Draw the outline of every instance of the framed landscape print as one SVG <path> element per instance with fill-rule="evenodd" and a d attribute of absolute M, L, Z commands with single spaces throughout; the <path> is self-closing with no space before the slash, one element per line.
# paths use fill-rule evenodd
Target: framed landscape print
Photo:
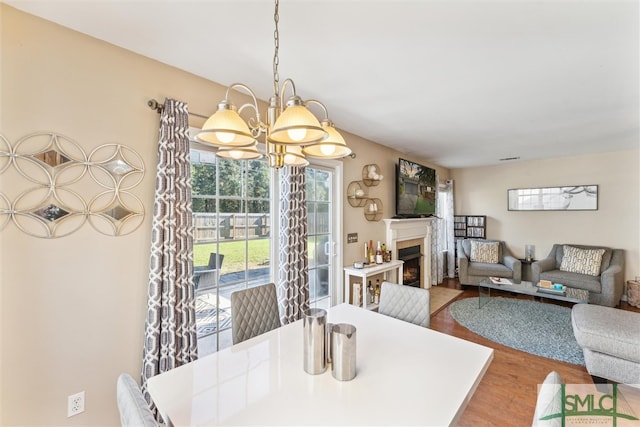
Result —
<path fill-rule="evenodd" d="M 514 211 L 560 210 L 598 210 L 598 185 L 581 185 L 579 186 L 549 187 L 518 189 L 508 189 L 508 211 Z"/>

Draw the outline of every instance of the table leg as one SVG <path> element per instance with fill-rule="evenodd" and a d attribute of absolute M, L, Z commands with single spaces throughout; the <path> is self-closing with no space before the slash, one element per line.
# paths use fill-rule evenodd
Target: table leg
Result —
<path fill-rule="evenodd" d="M 480 309 L 489 302 L 491 289 L 490 288 L 479 285 L 479 290 L 478 288 L 479 296 L 479 306 L 478 308 Z"/>

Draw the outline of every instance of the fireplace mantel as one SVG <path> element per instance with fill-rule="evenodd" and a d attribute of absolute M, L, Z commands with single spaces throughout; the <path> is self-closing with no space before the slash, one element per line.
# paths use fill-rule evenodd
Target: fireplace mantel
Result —
<path fill-rule="evenodd" d="M 431 258 L 430 254 L 431 248 L 432 224 L 437 218 L 432 218 L 388 219 L 383 219 L 386 229 L 386 244 L 396 260 L 398 255 L 397 247 L 399 242 L 411 240 L 422 240 L 421 248 L 423 255 L 421 262 L 421 271 L 424 279 L 421 282 L 421 287 L 429 289 L 431 286 Z"/>

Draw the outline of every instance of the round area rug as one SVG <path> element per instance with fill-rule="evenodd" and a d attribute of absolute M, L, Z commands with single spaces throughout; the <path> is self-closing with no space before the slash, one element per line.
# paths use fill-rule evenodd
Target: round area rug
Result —
<path fill-rule="evenodd" d="M 536 355 L 579 365 L 584 365 L 584 359 L 582 350 L 575 340 L 571 323 L 571 309 L 563 306 L 510 298 L 492 297 L 482 309 L 478 308 L 478 297 L 457 300 L 448 307 L 454 319 L 460 324 L 475 333 L 500 344 Z"/>

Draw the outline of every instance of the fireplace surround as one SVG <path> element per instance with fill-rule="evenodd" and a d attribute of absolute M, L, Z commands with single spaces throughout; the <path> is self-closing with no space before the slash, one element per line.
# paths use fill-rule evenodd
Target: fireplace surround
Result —
<path fill-rule="evenodd" d="M 388 249 L 391 251 L 393 259 L 401 259 L 399 256 L 399 251 L 412 247 L 419 247 L 418 254 L 423 255 L 418 258 L 411 258 L 419 260 L 418 268 L 419 270 L 419 283 L 412 285 L 427 289 L 431 287 L 431 251 L 432 225 L 436 218 L 413 218 L 409 219 L 384 219 L 386 230 L 386 240 Z M 405 265 L 403 270 L 407 270 L 407 265 Z"/>

